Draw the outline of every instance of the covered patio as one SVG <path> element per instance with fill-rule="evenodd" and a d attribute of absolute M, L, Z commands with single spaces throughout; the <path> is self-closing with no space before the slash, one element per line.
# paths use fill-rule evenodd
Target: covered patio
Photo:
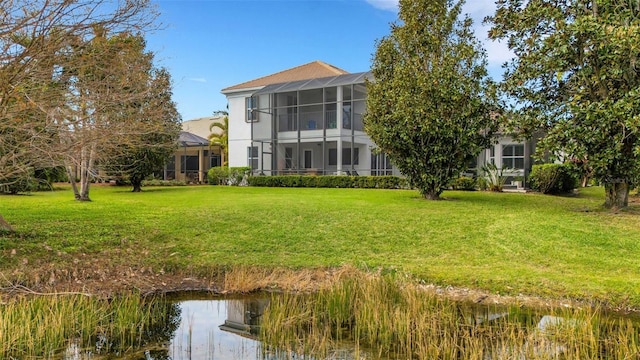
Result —
<path fill-rule="evenodd" d="M 206 181 L 207 172 L 211 167 L 220 166 L 221 162 L 220 149 L 216 146 L 210 146 L 208 139 L 202 137 L 186 131 L 181 131 L 179 137 L 178 142 L 179 146 L 174 155 L 164 167 L 164 180 L 173 180 L 184 181 L 188 183 L 202 183 Z"/>

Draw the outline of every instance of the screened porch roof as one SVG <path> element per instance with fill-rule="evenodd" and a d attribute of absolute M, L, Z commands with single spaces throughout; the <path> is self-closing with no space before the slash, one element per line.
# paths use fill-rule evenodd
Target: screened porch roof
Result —
<path fill-rule="evenodd" d="M 209 140 L 189 132 L 181 131 L 179 135 L 178 143 L 182 147 L 201 146 L 205 146 L 209 145 Z"/>
<path fill-rule="evenodd" d="M 359 84 L 364 83 L 365 79 L 371 80 L 373 77 L 371 72 L 362 72 L 360 73 L 346 74 L 342 75 L 320 78 L 305 80 L 294 81 L 283 83 L 268 85 L 252 94 L 256 95 L 287 92 L 321 88 L 354 84 Z"/>

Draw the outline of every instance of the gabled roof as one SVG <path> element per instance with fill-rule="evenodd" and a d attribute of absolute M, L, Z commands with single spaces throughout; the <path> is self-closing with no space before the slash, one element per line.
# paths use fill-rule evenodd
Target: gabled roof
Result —
<path fill-rule="evenodd" d="M 303 80 L 328 77 L 347 74 L 347 71 L 321 61 L 315 61 L 305 64 L 246 82 L 222 89 L 222 93 L 231 92 L 236 90 L 257 88 L 268 85 Z"/>

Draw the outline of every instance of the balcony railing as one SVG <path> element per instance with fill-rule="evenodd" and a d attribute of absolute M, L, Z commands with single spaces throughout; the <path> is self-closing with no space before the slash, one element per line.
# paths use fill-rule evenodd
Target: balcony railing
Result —
<path fill-rule="evenodd" d="M 337 129 L 337 118 L 335 109 L 330 111 L 325 111 L 323 116 L 323 111 L 313 112 L 301 112 L 299 115 L 299 123 L 301 131 L 316 130 L 320 130 L 324 129 L 326 123 L 326 129 Z M 277 116 L 278 126 L 279 131 L 298 131 L 298 118 L 297 114 L 282 114 Z"/>

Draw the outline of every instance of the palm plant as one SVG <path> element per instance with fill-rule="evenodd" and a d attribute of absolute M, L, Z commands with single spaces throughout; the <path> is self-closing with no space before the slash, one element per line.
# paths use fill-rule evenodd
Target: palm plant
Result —
<path fill-rule="evenodd" d="M 211 146 L 219 146 L 221 151 L 221 155 L 222 157 L 221 162 L 223 166 L 227 166 L 228 152 L 228 124 L 229 126 L 228 111 L 218 111 L 213 114 L 219 116 L 224 116 L 221 122 L 213 122 L 209 128 L 211 133 L 208 137 Z M 214 131 L 215 128 L 218 131 Z"/>

